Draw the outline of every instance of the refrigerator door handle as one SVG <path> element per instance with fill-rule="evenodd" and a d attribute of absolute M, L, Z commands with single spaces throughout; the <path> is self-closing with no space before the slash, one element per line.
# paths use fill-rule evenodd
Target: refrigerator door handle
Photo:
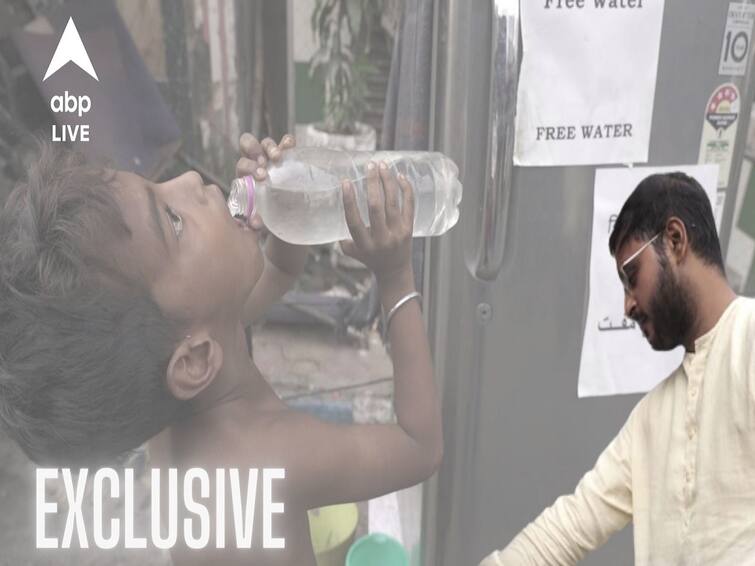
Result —
<path fill-rule="evenodd" d="M 485 185 L 477 224 L 480 228 L 478 250 L 474 257 L 474 277 L 489 281 L 495 280 L 503 264 L 512 178 L 516 104 L 519 74 L 519 0 L 492 0 L 493 15 L 492 20 L 492 44 L 490 96 L 489 100 L 490 114 L 486 162 Z"/>

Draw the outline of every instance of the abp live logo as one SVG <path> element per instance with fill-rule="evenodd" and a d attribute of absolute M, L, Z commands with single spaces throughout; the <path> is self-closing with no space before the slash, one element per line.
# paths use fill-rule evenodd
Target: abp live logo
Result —
<path fill-rule="evenodd" d="M 73 20 L 69 18 L 44 77 L 43 82 L 70 62 L 74 64 L 97 81 L 99 80 Z M 66 89 L 63 94 L 54 95 L 51 99 L 50 106 L 53 113 L 77 114 L 80 119 L 92 109 L 91 97 L 84 95 L 70 94 Z M 90 142 L 90 124 L 62 124 L 59 131 L 56 124 L 52 124 L 52 142 Z"/>

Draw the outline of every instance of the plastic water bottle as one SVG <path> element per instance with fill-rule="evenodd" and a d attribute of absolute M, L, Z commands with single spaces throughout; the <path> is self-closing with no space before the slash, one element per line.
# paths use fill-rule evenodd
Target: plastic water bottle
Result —
<path fill-rule="evenodd" d="M 369 225 L 367 198 L 366 169 L 368 162 L 386 162 L 394 174 L 403 173 L 414 188 L 415 202 L 414 236 L 433 236 L 443 234 L 457 222 L 463 187 L 458 179 L 458 167 L 447 157 L 437 152 L 372 152 L 335 150 L 320 147 L 285 150 L 282 159 L 268 168 L 268 177 L 262 182 L 254 180 L 251 176 L 236 179 L 232 182 L 228 205 L 232 216 L 248 219 L 258 211 L 268 229 L 279 238 L 290 243 L 311 245 L 333 242 L 350 238 L 342 200 L 341 180 L 346 178 L 352 181 L 356 190 L 357 203 L 362 219 Z"/>

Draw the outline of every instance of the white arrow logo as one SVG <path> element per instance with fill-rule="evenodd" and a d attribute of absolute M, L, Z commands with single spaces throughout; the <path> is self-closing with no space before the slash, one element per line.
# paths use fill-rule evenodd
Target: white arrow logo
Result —
<path fill-rule="evenodd" d="M 69 18 L 61 38 L 58 44 L 52 59 L 43 79 L 44 81 L 70 61 L 75 64 L 96 80 L 99 80 L 73 20 Z"/>

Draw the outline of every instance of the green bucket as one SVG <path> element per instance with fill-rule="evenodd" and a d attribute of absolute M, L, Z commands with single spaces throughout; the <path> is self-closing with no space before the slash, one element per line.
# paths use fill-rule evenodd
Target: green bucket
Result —
<path fill-rule="evenodd" d="M 409 566 L 409 558 L 407 553 L 403 546 L 395 539 L 387 535 L 379 533 L 374 533 L 365 536 L 356 541 L 351 547 L 346 557 L 346 562 L 345 566 Z"/>

